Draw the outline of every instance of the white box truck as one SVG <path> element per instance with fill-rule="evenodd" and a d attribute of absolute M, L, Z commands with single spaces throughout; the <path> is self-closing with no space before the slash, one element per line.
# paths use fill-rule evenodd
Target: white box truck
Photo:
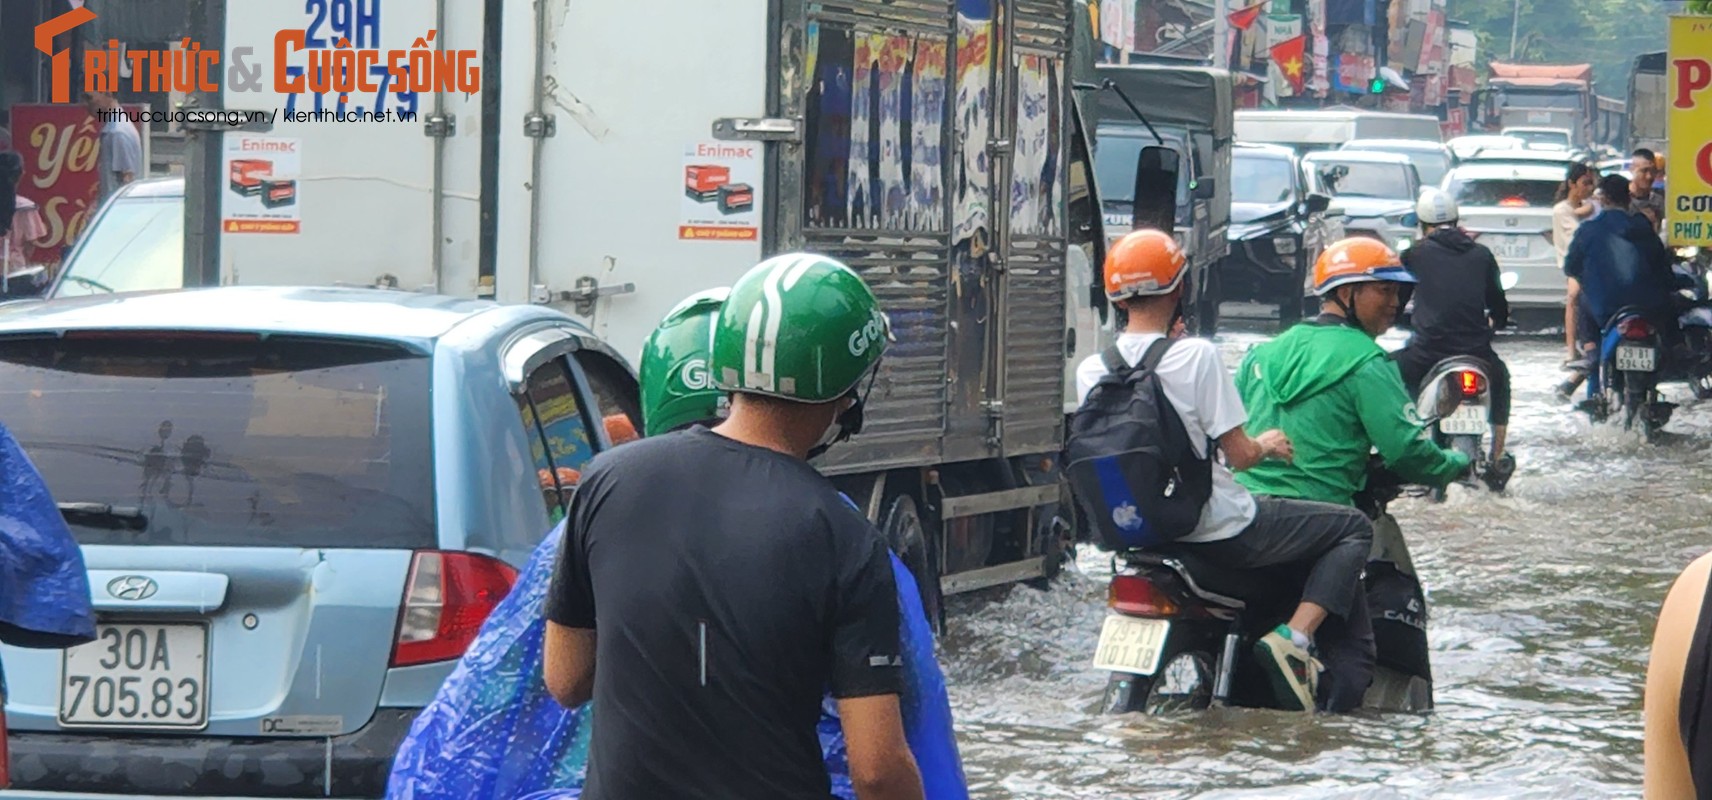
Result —
<path fill-rule="evenodd" d="M 205 109 L 280 111 L 270 126 L 197 125 L 187 162 L 184 285 L 372 283 L 563 308 L 634 361 L 646 336 L 669 308 L 691 292 L 727 285 L 769 254 L 801 249 L 831 254 L 861 272 L 883 303 L 897 335 L 874 388 L 864 433 L 819 463 L 905 553 L 933 608 L 948 594 L 1050 575 L 1077 527 L 1057 463 L 1078 361 L 1110 340 L 1114 321 L 1098 275 L 1106 245 L 1079 99 L 1070 77 L 1073 0 L 728 0 L 645 6 L 585 0 L 451 2 L 447 0 L 193 0 L 192 11 L 227 58 L 247 46 L 264 79 L 192 98 Z M 318 92 L 317 68 L 344 45 L 379 52 L 368 90 Z M 394 50 L 404 66 L 433 66 L 437 80 L 387 72 Z M 379 111 L 394 119 L 335 122 L 313 113 Z M 304 80 L 282 94 L 273 76 Z M 94 291 L 62 278 L 55 290 Z"/>

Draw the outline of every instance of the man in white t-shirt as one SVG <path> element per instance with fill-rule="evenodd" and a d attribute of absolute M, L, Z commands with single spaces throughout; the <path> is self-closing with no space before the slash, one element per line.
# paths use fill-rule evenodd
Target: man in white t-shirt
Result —
<path fill-rule="evenodd" d="M 1267 669 L 1281 706 L 1298 710 L 1348 711 L 1359 706 L 1372 677 L 1375 656 L 1373 634 L 1360 578 L 1371 548 L 1372 526 L 1367 517 L 1355 509 L 1337 505 L 1254 496 L 1234 480 L 1232 469 L 1245 470 L 1268 458 L 1291 460 L 1294 450 L 1280 429 L 1250 437 L 1243 427 L 1248 418 L 1233 380 L 1211 341 L 1189 338 L 1172 345 L 1160 362 L 1156 374 L 1168 400 L 1179 415 L 1198 456 L 1206 457 L 1207 442 L 1215 438 L 1229 466 L 1214 459 L 1212 493 L 1194 532 L 1172 544 L 1200 557 L 1239 570 L 1300 563 L 1307 574 L 1302 600 L 1289 620 L 1257 641 L 1254 654 Z M 1138 364 L 1149 346 L 1168 334 L 1180 318 L 1186 258 L 1172 237 L 1157 230 L 1138 230 L 1123 237 L 1109 252 L 1104 272 L 1108 297 L 1127 312 L 1128 324 L 1115 345 L 1128 364 Z M 1078 397 L 1082 402 L 1107 369 L 1097 354 L 1077 367 Z M 1315 656 L 1315 634 L 1327 623 L 1320 653 L 1326 656 L 1326 667 Z M 1327 671 L 1324 693 L 1320 691 L 1319 670 Z"/>

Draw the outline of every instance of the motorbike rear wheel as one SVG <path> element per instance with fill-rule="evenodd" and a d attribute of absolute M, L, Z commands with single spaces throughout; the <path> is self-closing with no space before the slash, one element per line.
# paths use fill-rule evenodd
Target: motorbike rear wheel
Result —
<path fill-rule="evenodd" d="M 1141 712 L 1151 716 L 1203 710 L 1211 706 L 1215 673 L 1215 659 L 1205 651 L 1181 650 L 1161 657 L 1159 670 L 1152 676 L 1118 673 L 1111 674 L 1101 704 L 1101 714 Z"/>

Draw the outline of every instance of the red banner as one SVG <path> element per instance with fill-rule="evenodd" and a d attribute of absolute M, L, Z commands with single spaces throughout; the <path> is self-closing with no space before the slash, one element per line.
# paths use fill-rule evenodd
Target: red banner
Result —
<path fill-rule="evenodd" d="M 17 187 L 18 194 L 35 202 L 47 231 L 45 241 L 25 247 L 32 263 L 57 265 L 69 241 L 79 233 L 95 212 L 99 183 L 96 170 L 99 145 L 99 121 L 81 104 L 20 104 L 11 106 L 11 131 L 14 148 L 23 159 L 23 175 Z M 141 122 L 132 122 L 146 142 L 148 134 Z M 140 113 L 146 105 L 122 105 L 125 110 Z"/>

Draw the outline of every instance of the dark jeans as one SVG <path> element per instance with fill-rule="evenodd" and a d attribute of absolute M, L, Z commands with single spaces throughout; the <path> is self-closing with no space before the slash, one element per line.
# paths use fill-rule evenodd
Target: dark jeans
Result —
<path fill-rule="evenodd" d="M 1198 556 L 1235 569 L 1252 569 L 1282 565 L 1300 566 L 1308 573 L 1301 600 L 1321 606 L 1330 615 L 1315 636 L 1320 658 L 1327 668 L 1320 685 L 1320 702 L 1325 711 L 1345 711 L 1358 707 L 1371 681 L 1376 656 L 1373 633 L 1361 578 L 1372 548 L 1372 522 L 1355 508 L 1323 503 L 1258 496 L 1255 521 L 1235 538 L 1209 543 L 1183 543 Z"/>
<path fill-rule="evenodd" d="M 1459 353 L 1439 352 L 1435 350 L 1413 346 L 1407 346 L 1392 355 L 1399 368 L 1404 383 L 1410 393 L 1411 399 L 1417 397 L 1421 389 L 1421 383 L 1436 364 L 1445 358 L 1457 355 L 1473 356 L 1487 362 L 1490 398 L 1489 421 L 1494 427 L 1507 425 L 1511 407 L 1511 379 L 1507 365 L 1490 346 L 1477 350 Z"/>

